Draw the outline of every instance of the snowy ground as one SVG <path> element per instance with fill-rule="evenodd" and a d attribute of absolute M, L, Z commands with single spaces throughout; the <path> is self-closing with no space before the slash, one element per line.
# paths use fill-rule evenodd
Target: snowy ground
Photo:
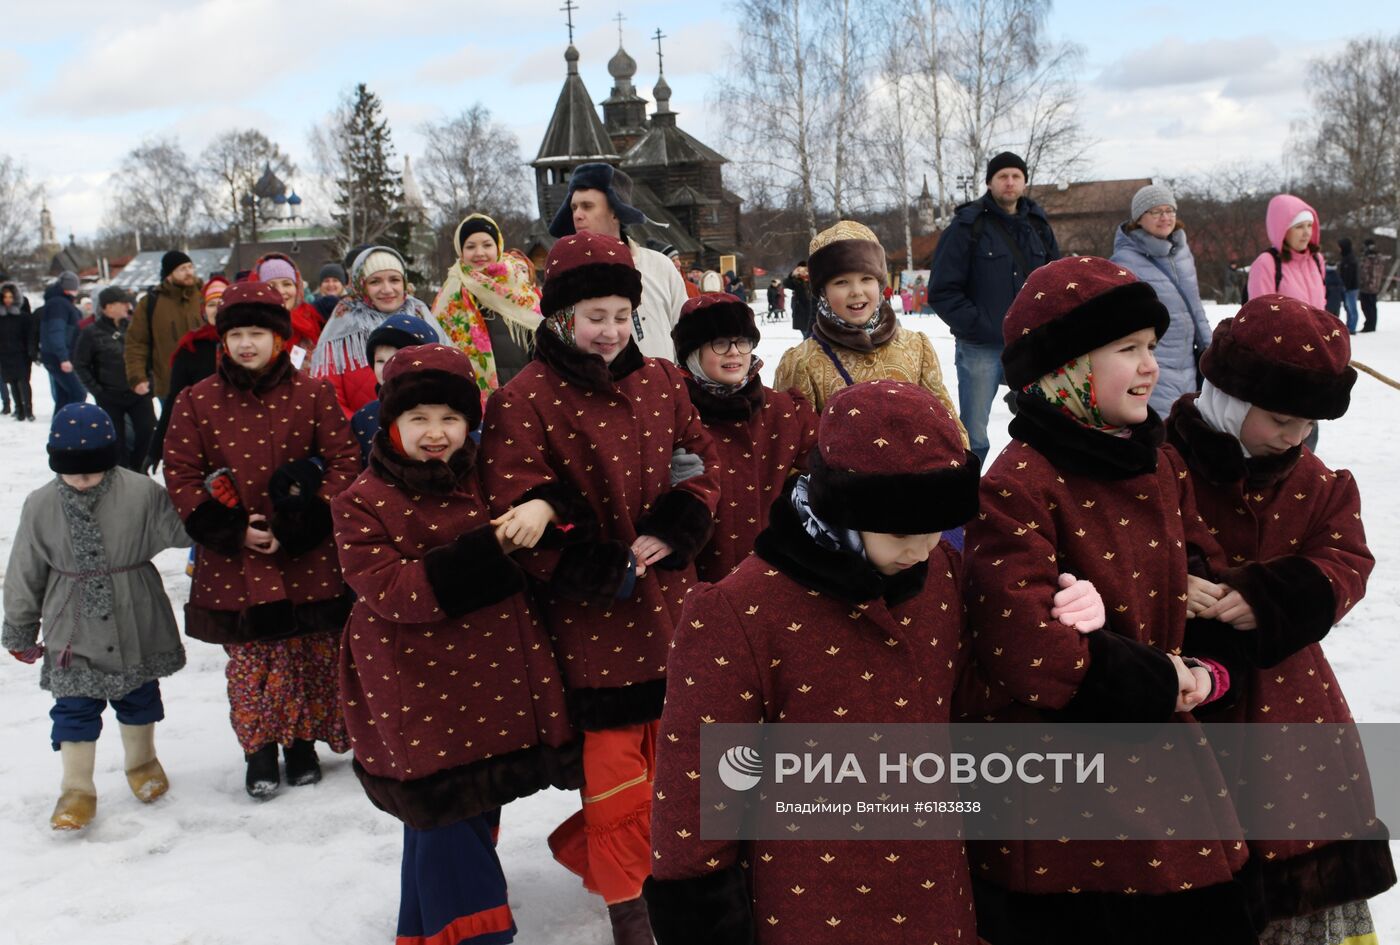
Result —
<path fill-rule="evenodd" d="M 171 794 L 148 807 L 131 797 L 121 772 L 121 749 L 110 714 L 98 754 L 99 810 L 93 826 L 78 835 L 52 833 L 47 820 L 58 791 L 59 761 L 48 745 L 50 698 L 37 687 L 38 669 L 0 658 L 0 699 L 7 722 L 0 731 L 0 945 L 92 941 L 108 943 L 240 943 L 251 940 L 308 945 L 384 945 L 394 938 L 401 827 L 366 801 L 344 757 L 323 756 L 326 778 L 319 786 L 287 789 L 266 804 L 244 795 L 242 756 L 228 724 L 221 649 L 190 640 L 188 669 L 163 683 L 168 718 L 159 728 L 160 756 L 172 780 Z M 1371 546 L 1379 561 L 1366 598 L 1328 639 L 1327 650 L 1359 721 L 1400 721 L 1400 692 L 1384 654 L 1400 651 L 1400 526 L 1400 436 L 1395 435 L 1400 393 L 1363 374 L 1347 418 L 1324 425 L 1319 453 L 1330 465 L 1350 468 L 1361 483 Z M 586 945 L 611 941 L 602 906 L 549 857 L 544 838 L 576 805 L 576 797 L 553 791 L 509 806 L 503 814 L 500 853 L 512 885 L 511 901 L 523 943 Z M 38 422 L 21 425 L 0 417 L 0 564 L 6 560 L 23 497 L 49 477 L 43 448 L 51 407 L 45 372 L 35 369 Z M 1382 305 L 1379 333 L 1357 337 L 1355 357 L 1400 379 L 1400 303 Z M 951 390 L 956 388 L 952 338 L 937 318 L 916 315 L 903 323 L 931 335 Z M 170 552 L 157 560 L 178 613 L 189 591 L 182 552 Z M 1392 892 L 1373 903 L 1382 941 L 1400 939 L 1400 893 Z M 797 336 L 785 325 L 764 325 L 765 380 Z M 998 401 L 991 418 L 993 455 L 1006 442 L 1007 409 Z M 1230 314 L 1222 308 L 1210 310 L 1212 320 Z"/>

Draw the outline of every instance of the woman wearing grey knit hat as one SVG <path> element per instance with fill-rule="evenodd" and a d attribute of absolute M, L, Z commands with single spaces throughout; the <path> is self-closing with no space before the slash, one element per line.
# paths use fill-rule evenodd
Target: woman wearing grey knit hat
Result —
<path fill-rule="evenodd" d="M 1177 202 L 1171 189 L 1155 182 L 1139 189 L 1132 199 L 1129 220 L 1116 228 L 1112 261 L 1134 273 L 1142 281 L 1150 284 L 1170 314 L 1170 326 L 1158 342 L 1156 354 L 1161 376 L 1149 402 L 1152 409 L 1165 418 L 1177 397 L 1197 391 L 1196 366 L 1198 355 L 1210 344 L 1211 332 L 1200 297 L 1195 264 L 1182 222 L 1177 216 Z"/>

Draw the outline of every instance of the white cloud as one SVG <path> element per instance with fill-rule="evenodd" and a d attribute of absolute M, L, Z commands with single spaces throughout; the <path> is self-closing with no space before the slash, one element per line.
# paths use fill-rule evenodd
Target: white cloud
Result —
<path fill-rule="evenodd" d="M 1108 66 L 1097 79 L 1099 85 L 1122 91 L 1195 84 L 1225 78 L 1250 75 L 1273 63 L 1280 53 L 1272 41 L 1261 36 L 1248 36 L 1238 38 L 1189 42 L 1176 37 L 1165 38 L 1148 47 L 1129 52 Z"/>

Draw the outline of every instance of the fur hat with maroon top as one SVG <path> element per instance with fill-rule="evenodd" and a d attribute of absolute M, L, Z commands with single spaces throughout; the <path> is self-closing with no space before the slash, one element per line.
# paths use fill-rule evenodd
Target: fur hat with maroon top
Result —
<path fill-rule="evenodd" d="M 980 464 L 976 456 L 964 447 L 956 419 L 934 395 L 918 385 L 884 380 L 856 384 L 839 390 L 829 402 L 820 420 L 817 448 L 810 457 L 809 492 L 812 510 L 825 523 L 853 530 L 897 534 L 933 533 L 961 525 L 977 514 Z"/>
<path fill-rule="evenodd" d="M 432 342 L 401 349 L 385 363 L 380 394 L 380 429 L 391 426 L 404 411 L 421 404 L 439 404 L 448 406 L 466 416 L 469 430 L 479 426 L 482 416 L 480 396 L 470 359 L 459 349 Z"/>
<path fill-rule="evenodd" d="M 873 231 L 858 222 L 843 220 L 817 235 L 809 246 L 808 268 L 811 288 L 818 295 L 827 282 L 844 272 L 858 272 L 871 274 L 884 286 L 888 279 L 885 252 Z"/>
<path fill-rule="evenodd" d="M 1002 361 L 1008 387 L 1019 391 L 1078 357 L 1143 328 L 1153 328 L 1159 339 L 1169 327 L 1169 315 L 1152 288 L 1125 268 L 1098 256 L 1065 257 L 1033 271 L 1009 308 L 1003 322 L 1004 347 Z"/>
<path fill-rule="evenodd" d="M 267 282 L 240 282 L 229 286 L 223 293 L 215 324 L 217 331 L 221 337 L 234 328 L 243 327 L 255 327 L 266 328 L 286 341 L 291 338 L 292 330 L 291 317 L 283 302 L 280 292 Z"/>
<path fill-rule="evenodd" d="M 686 301 L 681 310 L 680 316 L 671 334 L 676 347 L 676 363 L 685 364 L 690 355 L 706 343 L 717 338 L 750 338 L 756 346 L 761 337 L 754 314 L 750 307 L 737 297 L 727 293 L 704 293 Z"/>
<path fill-rule="evenodd" d="M 1333 420 L 1344 415 L 1349 406 L 1351 391 L 1358 375 L 1351 365 L 1350 337 L 1337 318 L 1302 301 L 1280 295 L 1267 295 L 1250 299 L 1233 318 L 1226 319 L 1215 328 L 1212 340 L 1201 360 L 1201 370 L 1211 384 L 1235 398 L 1270 411 L 1313 420 Z"/>
<path fill-rule="evenodd" d="M 629 249 L 621 240 L 605 235 L 586 231 L 564 237 L 555 242 L 546 260 L 540 308 L 547 318 L 557 315 L 584 299 L 618 296 L 628 298 L 635 308 L 641 301 L 642 282 Z"/>

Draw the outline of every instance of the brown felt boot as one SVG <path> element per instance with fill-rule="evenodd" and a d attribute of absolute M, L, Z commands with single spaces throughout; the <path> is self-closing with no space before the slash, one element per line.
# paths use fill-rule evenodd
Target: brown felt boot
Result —
<path fill-rule="evenodd" d="M 641 897 L 609 905 L 608 910 L 615 945 L 655 945 L 646 904 Z"/>
<path fill-rule="evenodd" d="M 134 795 L 143 802 L 148 803 L 165 794 L 169 788 L 168 779 L 156 755 L 154 744 L 154 722 L 144 725 L 119 725 L 125 753 L 125 772 L 130 787 Z"/>
<path fill-rule="evenodd" d="M 50 820 L 51 827 L 56 830 L 78 830 L 87 826 L 95 816 L 97 799 L 93 775 L 95 764 L 96 741 L 60 742 L 63 771 L 60 796 Z"/>

